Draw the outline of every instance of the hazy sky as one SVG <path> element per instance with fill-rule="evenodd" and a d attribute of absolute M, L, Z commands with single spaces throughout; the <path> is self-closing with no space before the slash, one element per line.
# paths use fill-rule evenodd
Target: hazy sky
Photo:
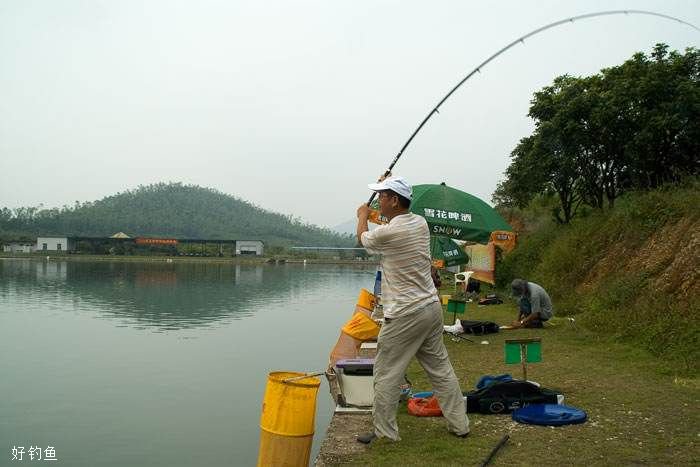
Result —
<path fill-rule="evenodd" d="M 388 1 L 193 1 L 0 0 L 0 206 L 44 205 L 50 207 L 97 199 L 146 183 L 178 181 L 215 188 L 273 210 L 329 227 L 354 217 L 356 207 L 370 195 L 366 186 L 384 170 L 408 137 L 437 101 L 475 66 L 510 41 L 546 23 L 589 12 L 618 9 L 652 10 L 700 25 L 700 1 Z M 531 133 L 533 124 L 526 116 L 532 94 L 561 74 L 588 75 L 624 61 L 637 51 L 648 51 L 659 41 L 679 50 L 700 44 L 700 32 L 675 22 L 651 16 L 621 15 L 584 20 L 544 32 L 496 59 L 448 100 L 411 144 L 394 170 L 415 184 L 445 182 L 488 201 L 519 139 Z"/>

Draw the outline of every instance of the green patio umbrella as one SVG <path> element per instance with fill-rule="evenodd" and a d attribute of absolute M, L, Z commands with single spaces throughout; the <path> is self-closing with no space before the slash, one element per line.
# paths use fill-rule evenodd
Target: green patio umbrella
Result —
<path fill-rule="evenodd" d="M 434 260 L 442 261 L 442 267 L 449 267 L 468 263 L 469 258 L 464 249 L 453 240 L 447 237 L 441 236 L 430 236 L 430 246 L 431 258 Z"/>
<path fill-rule="evenodd" d="M 432 184 L 414 185 L 410 211 L 425 218 L 429 226 L 431 236 L 444 236 L 460 240 L 488 243 L 491 232 L 497 230 L 511 231 L 512 229 L 502 217 L 488 204 L 475 196 L 448 186 L 443 183 L 436 185 Z"/>

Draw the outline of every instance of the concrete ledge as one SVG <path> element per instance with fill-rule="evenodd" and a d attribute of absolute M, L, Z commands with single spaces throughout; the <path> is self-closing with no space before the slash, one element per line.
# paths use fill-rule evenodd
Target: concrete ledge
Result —
<path fill-rule="evenodd" d="M 355 455 L 363 452 L 368 449 L 367 445 L 362 444 L 356 441 L 356 436 L 363 433 L 370 432 L 373 428 L 371 414 L 363 414 L 335 413 L 332 418 L 323 441 L 321 445 L 319 453 L 314 462 L 314 466 L 331 466 L 349 463 Z"/>

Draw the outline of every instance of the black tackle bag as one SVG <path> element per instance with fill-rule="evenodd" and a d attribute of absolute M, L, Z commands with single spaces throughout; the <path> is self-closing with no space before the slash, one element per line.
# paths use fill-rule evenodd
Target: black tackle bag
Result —
<path fill-rule="evenodd" d="M 497 323 L 488 321 L 464 320 L 460 320 L 461 325 L 464 330 L 464 333 L 468 334 L 479 335 L 490 334 L 499 332 L 499 326 Z"/>
<path fill-rule="evenodd" d="M 502 304 L 503 300 L 495 294 L 489 294 L 484 298 L 480 300 L 479 300 L 478 304 L 481 305 L 493 305 Z"/>
<path fill-rule="evenodd" d="M 466 392 L 467 402 L 467 413 L 473 413 L 494 414 L 509 413 L 518 408 L 527 406 L 531 404 L 558 404 L 563 397 L 555 391 L 544 388 L 533 382 L 522 380 L 512 380 L 508 381 L 497 381 L 481 389 Z"/>

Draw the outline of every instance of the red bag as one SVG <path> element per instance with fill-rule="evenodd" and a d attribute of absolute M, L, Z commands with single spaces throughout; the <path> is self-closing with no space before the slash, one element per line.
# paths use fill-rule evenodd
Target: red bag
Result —
<path fill-rule="evenodd" d="M 427 398 L 413 398 L 409 399 L 407 407 L 408 411 L 411 415 L 422 417 L 438 416 L 442 416 L 442 412 L 436 397 L 432 396 Z"/>

